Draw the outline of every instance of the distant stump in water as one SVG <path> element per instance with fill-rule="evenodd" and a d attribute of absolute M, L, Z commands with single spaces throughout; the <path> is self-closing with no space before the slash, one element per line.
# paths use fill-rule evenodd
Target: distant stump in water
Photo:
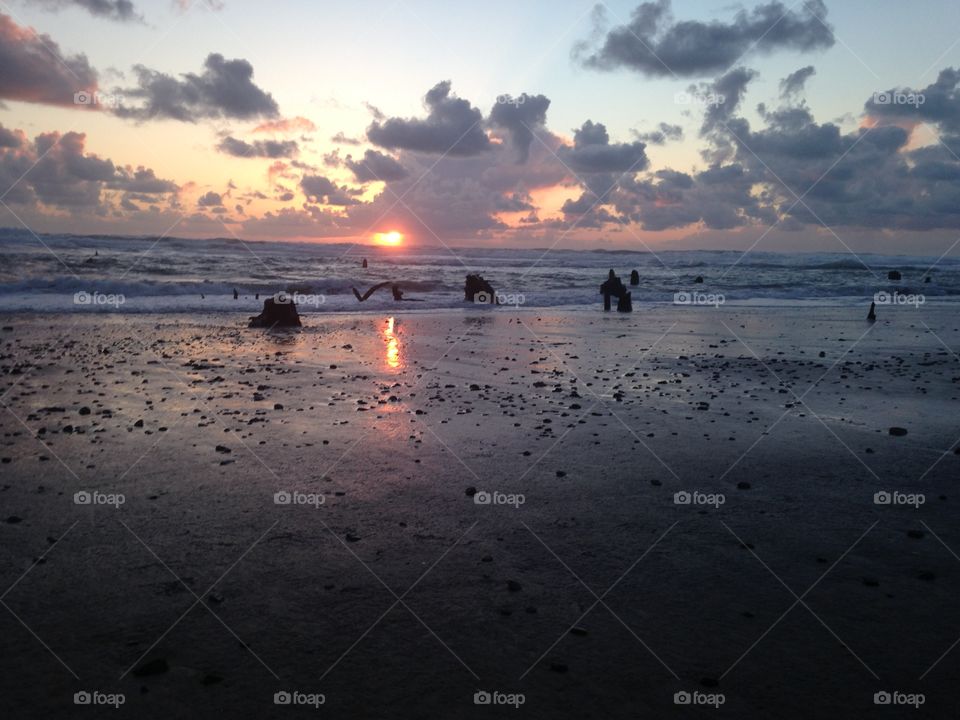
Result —
<path fill-rule="evenodd" d="M 902 276 L 900 272 L 896 270 L 892 270 L 888 272 L 888 279 L 896 281 L 902 280 Z"/>
<path fill-rule="evenodd" d="M 248 328 L 296 327 L 301 327 L 301 322 L 295 305 L 291 297 L 285 302 L 277 302 L 275 298 L 266 298 L 261 314 L 250 318 Z"/>
<path fill-rule="evenodd" d="M 465 287 L 465 301 L 470 302 L 492 304 L 496 303 L 496 294 L 491 284 L 479 275 L 470 274 L 466 276 Z"/>

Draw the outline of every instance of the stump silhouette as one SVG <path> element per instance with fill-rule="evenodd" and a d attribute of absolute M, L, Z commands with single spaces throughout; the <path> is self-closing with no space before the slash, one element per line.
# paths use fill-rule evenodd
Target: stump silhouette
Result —
<path fill-rule="evenodd" d="M 292 298 L 287 297 L 284 302 L 278 302 L 274 297 L 265 299 L 262 314 L 250 318 L 248 326 L 252 328 L 261 327 L 269 328 L 276 327 L 302 327 L 298 312 Z"/>

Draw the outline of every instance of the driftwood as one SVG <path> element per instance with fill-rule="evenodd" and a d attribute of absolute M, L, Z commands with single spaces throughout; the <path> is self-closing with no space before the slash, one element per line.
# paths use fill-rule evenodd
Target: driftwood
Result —
<path fill-rule="evenodd" d="M 419 302 L 423 300 L 418 299 L 404 298 L 399 284 L 392 281 L 387 281 L 375 285 L 368 289 L 365 293 L 361 294 L 356 288 L 351 288 L 354 295 L 359 302 L 364 302 L 376 291 L 385 287 L 390 286 L 394 301 L 406 301 Z"/>

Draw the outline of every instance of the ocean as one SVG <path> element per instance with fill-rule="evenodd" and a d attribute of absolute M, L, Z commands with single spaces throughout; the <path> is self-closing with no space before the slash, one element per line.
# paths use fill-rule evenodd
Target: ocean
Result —
<path fill-rule="evenodd" d="M 258 312 L 264 298 L 279 292 L 293 293 L 302 313 L 373 311 L 397 307 L 387 288 L 360 305 L 351 292 L 385 281 L 398 281 L 407 297 L 422 302 L 404 304 L 404 309 L 464 308 L 463 285 L 467 273 L 479 273 L 492 283 L 506 307 L 600 306 L 599 285 L 613 268 L 626 284 L 633 269 L 638 271 L 641 283 L 632 289 L 634 305 L 677 302 L 678 298 L 700 297 L 703 301 L 779 304 L 794 302 L 862 303 L 883 292 L 893 297 L 950 301 L 960 299 L 960 259 L 842 253 L 776 253 L 756 251 L 637 251 L 416 247 L 375 247 L 367 245 L 240 241 L 232 238 L 203 240 L 59 235 L 36 236 L 25 230 L 0 230 L 0 312 L 135 312 L 139 313 Z M 902 281 L 887 280 L 891 269 L 902 273 Z M 360 267 L 365 257 L 369 268 Z"/>

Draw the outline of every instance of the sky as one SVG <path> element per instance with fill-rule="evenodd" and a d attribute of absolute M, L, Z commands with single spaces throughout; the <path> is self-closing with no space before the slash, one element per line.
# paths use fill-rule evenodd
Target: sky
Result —
<path fill-rule="evenodd" d="M 287 240 L 372 242 L 398 231 L 407 243 L 481 246 L 637 249 L 735 249 L 879 252 L 928 255 L 957 252 L 960 225 L 960 4 L 946 0 L 825 0 L 775 1 L 647 0 L 452 3 L 439 0 L 353 0 L 349 3 L 239 0 L 0 0 L 0 225 L 34 232 Z"/>

